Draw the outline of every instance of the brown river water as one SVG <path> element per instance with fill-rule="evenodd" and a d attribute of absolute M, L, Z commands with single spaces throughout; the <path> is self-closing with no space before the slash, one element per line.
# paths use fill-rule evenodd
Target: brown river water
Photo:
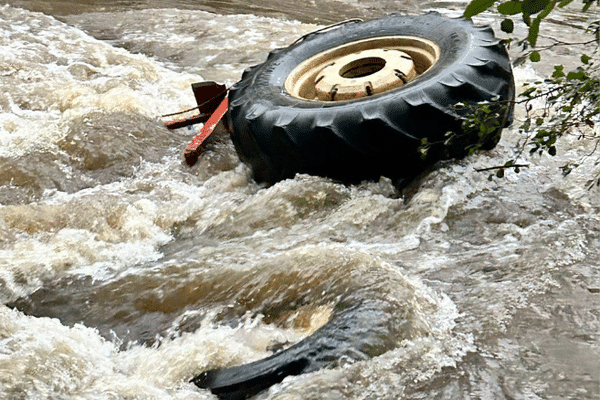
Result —
<path fill-rule="evenodd" d="M 503 164 L 520 138 L 517 127 L 524 118 L 523 107 L 516 107 L 516 121 L 495 149 L 434 167 L 402 192 L 385 179 L 348 186 L 325 178 L 303 175 L 266 187 L 255 184 L 226 136 L 214 144 L 193 168 L 184 165 L 181 154 L 198 129 L 166 130 L 161 115 L 195 106 L 190 83 L 212 79 L 232 86 L 247 67 L 263 61 L 270 50 L 290 44 L 299 37 L 325 25 L 349 18 L 374 18 L 393 11 L 416 15 L 433 9 L 449 16 L 461 15 L 465 1 L 242 0 L 54 1 L 0 1 L 0 370 L 0 399 L 210 399 L 214 396 L 188 382 L 193 376 L 212 368 L 242 364 L 269 356 L 276 348 L 300 341 L 326 322 L 337 304 L 354 295 L 367 302 L 384 295 L 390 319 L 400 315 L 408 328 L 395 331 L 387 351 L 376 357 L 290 378 L 258 395 L 257 399 L 600 399 L 600 189 L 586 186 L 600 171 L 593 145 L 567 136 L 559 145 L 558 155 L 522 159 L 531 166 L 491 182 L 478 169 Z M 516 88 L 539 79 L 556 62 L 571 64 L 586 49 L 557 47 L 544 54 L 545 64 L 515 66 Z M 577 41 L 586 22 L 575 6 L 545 25 L 548 36 Z M 582 165 L 565 178 L 558 167 L 575 158 Z M 499 19 L 489 12 L 474 20 L 498 29 Z"/>

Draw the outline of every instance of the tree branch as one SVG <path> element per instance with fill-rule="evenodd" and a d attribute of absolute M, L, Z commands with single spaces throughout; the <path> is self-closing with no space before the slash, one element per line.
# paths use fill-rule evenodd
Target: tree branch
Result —
<path fill-rule="evenodd" d="M 490 167 L 478 169 L 475 169 L 475 171 L 480 172 L 484 172 L 494 170 L 502 170 L 508 168 L 518 168 L 529 167 L 529 164 L 515 164 L 511 165 L 507 165 Z"/>

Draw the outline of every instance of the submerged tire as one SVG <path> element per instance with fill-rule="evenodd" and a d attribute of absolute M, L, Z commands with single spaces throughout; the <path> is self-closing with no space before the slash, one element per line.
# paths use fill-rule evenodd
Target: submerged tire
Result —
<path fill-rule="evenodd" d="M 239 82 L 232 87 L 229 94 L 230 106 L 226 121 L 240 159 L 250 165 L 255 179 L 271 183 L 303 173 L 325 176 L 350 182 L 387 176 L 393 179 L 412 177 L 439 160 L 466 156 L 470 147 L 493 148 L 499 140 L 501 129 L 511 123 L 514 94 L 514 81 L 507 51 L 489 27 L 478 27 L 465 18 L 448 19 L 437 13 L 431 13 L 418 17 L 392 15 L 366 22 L 348 23 L 333 29 L 310 34 L 287 48 L 272 51 L 264 63 L 247 69 Z M 466 132 L 462 130 L 462 115 L 468 113 L 469 107 L 485 101 L 494 102 L 499 126 L 483 138 L 478 131 Z M 465 105 L 462 110 L 455 107 L 458 102 Z M 429 149 L 423 154 L 424 142 Z"/>

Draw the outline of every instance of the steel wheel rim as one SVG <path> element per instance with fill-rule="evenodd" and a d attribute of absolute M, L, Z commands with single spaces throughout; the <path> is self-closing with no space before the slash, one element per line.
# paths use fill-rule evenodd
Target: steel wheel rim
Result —
<path fill-rule="evenodd" d="M 409 83 L 429 70 L 436 64 L 440 57 L 441 52 L 439 46 L 430 40 L 421 37 L 411 36 L 385 36 L 354 41 L 321 52 L 305 60 L 296 66 L 288 75 L 284 83 L 284 87 L 287 93 L 296 98 L 318 102 L 336 102 L 352 100 L 382 93 L 395 89 Z M 321 95 L 320 99 L 317 87 L 319 74 L 334 63 L 341 61 L 340 70 L 347 74 L 349 66 L 343 62 L 353 62 L 355 67 L 368 69 L 369 59 L 379 59 L 373 62 L 372 73 L 367 69 L 361 76 L 348 78 L 349 84 L 361 84 L 364 88 L 360 96 L 351 98 L 333 95 L 326 99 Z M 411 77 L 401 71 L 403 76 L 396 74 L 398 78 L 397 84 L 391 84 L 384 87 L 376 93 L 363 83 L 372 80 L 377 80 L 399 69 L 384 52 L 395 55 L 400 52 L 409 56 L 413 62 L 415 74 Z M 361 56 L 374 51 L 381 52 L 370 57 Z M 380 59 L 383 59 L 383 64 L 390 64 L 383 67 Z M 364 65 L 360 64 L 364 59 Z"/>

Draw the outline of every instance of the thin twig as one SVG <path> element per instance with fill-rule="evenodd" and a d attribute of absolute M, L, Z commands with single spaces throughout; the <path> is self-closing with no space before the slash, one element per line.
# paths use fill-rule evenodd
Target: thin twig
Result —
<path fill-rule="evenodd" d="M 577 42 L 573 43 L 565 42 L 555 38 L 548 36 L 540 36 L 554 41 L 555 43 L 543 47 L 539 47 L 538 50 L 548 50 L 554 47 L 559 46 L 579 46 L 588 45 L 596 42 L 596 40 L 594 39 L 584 42 Z"/>
<path fill-rule="evenodd" d="M 173 113 L 169 114 L 161 115 L 161 118 L 164 118 L 173 116 L 182 114 L 193 111 L 199 109 L 199 106 L 196 106 L 196 107 L 189 109 Z"/>
<path fill-rule="evenodd" d="M 504 169 L 509 168 L 516 168 L 529 167 L 529 165 L 527 164 L 512 164 L 514 165 L 509 165 L 497 166 L 479 169 L 475 169 L 475 171 L 479 172 L 483 172 L 487 171 Z"/>

